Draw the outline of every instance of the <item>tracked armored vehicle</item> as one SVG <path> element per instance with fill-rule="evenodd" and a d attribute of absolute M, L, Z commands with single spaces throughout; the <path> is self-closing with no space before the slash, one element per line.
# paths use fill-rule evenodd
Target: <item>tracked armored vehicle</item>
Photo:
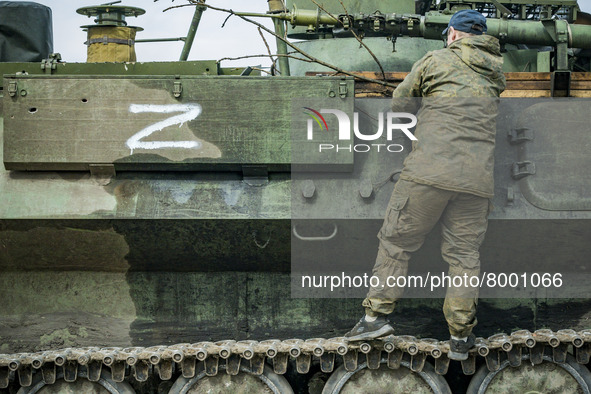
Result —
<path fill-rule="evenodd" d="M 128 26 L 126 18 L 142 15 L 143 9 L 111 4 L 80 8 L 79 13 L 97 18 L 87 26 L 89 63 L 68 63 L 52 52 L 50 9 L 34 3 L 0 2 L 0 34 L 5 42 L 0 65 L 3 74 L 0 196 L 0 392 L 185 393 L 359 393 L 412 392 L 457 393 L 535 392 L 590 393 L 591 377 L 588 367 L 591 352 L 591 303 L 586 279 L 591 251 L 591 197 L 589 121 L 591 26 L 575 0 L 367 1 L 269 1 L 269 14 L 231 12 L 237 17 L 274 19 L 278 54 L 269 77 L 252 68 L 224 69 L 217 61 L 186 61 L 202 12 L 211 5 L 193 1 L 195 15 L 179 62 L 136 62 L 134 48 L 138 27 Z M 488 18 L 489 32 L 502 41 L 507 83 L 497 134 L 494 206 L 481 256 L 484 271 L 538 274 L 539 284 L 518 285 L 519 294 L 479 300 L 478 342 L 466 362 L 449 362 L 446 327 L 440 314 L 442 299 L 405 299 L 392 317 L 397 335 L 366 343 L 346 343 L 341 336 L 361 315 L 359 298 L 325 298 L 298 286 L 291 276 L 293 257 L 302 257 L 307 270 L 322 262 L 350 261 L 352 255 L 370 272 L 385 207 L 410 144 L 401 134 L 391 141 L 404 149 L 394 155 L 366 155 L 353 149 L 325 160 L 296 154 L 307 142 L 292 131 L 308 121 L 300 103 L 328 103 L 344 111 L 369 111 L 374 104 L 358 99 L 389 96 L 415 62 L 430 50 L 442 48 L 441 32 L 455 11 L 473 7 Z M 413 259 L 431 270 L 441 266 L 436 233 Z M 370 116 L 360 121 L 373 128 L 377 121 Z M 552 273 L 548 287 L 541 285 L 544 273 Z M 553 280 L 564 272 L 564 288 Z M 23 21 L 37 20 L 35 30 Z"/>

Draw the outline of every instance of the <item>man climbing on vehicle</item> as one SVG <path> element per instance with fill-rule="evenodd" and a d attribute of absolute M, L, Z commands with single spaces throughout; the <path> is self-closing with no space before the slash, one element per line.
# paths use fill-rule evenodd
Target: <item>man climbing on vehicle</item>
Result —
<path fill-rule="evenodd" d="M 387 277 L 406 276 L 410 255 L 421 247 L 427 234 L 440 221 L 442 241 L 441 248 L 442 257 L 449 265 L 449 276 L 478 276 L 480 271 L 479 248 L 486 232 L 489 209 L 489 199 L 493 197 L 493 176 L 497 105 L 499 96 L 506 86 L 502 67 L 503 62 L 498 39 L 485 34 L 487 30 L 486 19 L 475 10 L 462 10 L 453 15 L 443 34 L 447 36 L 447 48 L 430 52 L 415 64 L 412 70 L 394 92 L 392 105 L 395 110 L 410 97 L 421 97 L 415 141 L 390 199 L 384 223 L 378 235 L 379 247 L 373 273 L 384 284 Z M 449 358 L 457 360 L 465 360 L 475 338 L 471 331 L 477 323 L 475 315 L 479 289 L 470 286 L 448 287 L 443 309 L 451 337 Z M 402 295 L 403 289 L 381 285 L 370 290 L 362 305 L 367 313 L 346 336 L 349 341 L 372 339 L 390 334 L 394 331 L 386 317 L 393 312 L 396 302 Z"/>

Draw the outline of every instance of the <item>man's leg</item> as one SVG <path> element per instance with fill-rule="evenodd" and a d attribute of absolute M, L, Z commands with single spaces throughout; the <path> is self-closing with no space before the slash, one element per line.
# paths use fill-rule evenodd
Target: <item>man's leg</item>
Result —
<path fill-rule="evenodd" d="M 392 287 L 385 285 L 387 277 L 398 277 L 407 273 L 408 263 L 411 253 L 419 249 L 423 244 L 425 237 L 438 221 L 449 200 L 456 193 L 404 180 L 398 180 L 388 206 L 384 223 L 378 235 L 380 243 L 375 265 L 373 269 L 373 275 L 379 277 L 381 285 L 375 288 L 370 288 L 368 295 L 362 304 L 365 308 L 367 318 L 372 319 L 377 317 L 382 318 L 393 311 L 397 300 L 403 294 L 403 288 Z M 355 328 L 346 335 L 359 338 L 362 334 L 356 334 Z M 364 327 L 357 325 L 357 331 L 363 331 Z"/>
<path fill-rule="evenodd" d="M 461 359 L 467 356 L 467 349 L 473 345 L 471 335 L 473 327 L 477 324 L 476 313 L 476 307 L 478 296 L 478 287 L 470 287 L 470 278 L 479 275 L 480 271 L 479 248 L 483 241 L 487 227 L 489 200 L 485 198 L 465 193 L 459 193 L 451 199 L 442 217 L 442 240 L 441 249 L 443 258 L 449 265 L 449 274 L 451 278 L 458 276 L 467 278 L 468 283 L 462 283 L 468 286 L 448 287 L 443 309 L 452 339 L 452 345 L 458 345 L 455 354 L 450 354 L 450 358 Z M 470 346 L 462 346 L 462 339 Z"/>

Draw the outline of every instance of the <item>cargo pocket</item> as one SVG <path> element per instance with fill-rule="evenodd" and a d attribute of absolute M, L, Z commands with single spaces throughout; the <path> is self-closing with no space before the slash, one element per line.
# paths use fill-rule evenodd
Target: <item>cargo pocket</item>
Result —
<path fill-rule="evenodd" d="M 384 237 L 397 237 L 401 234 L 399 232 L 401 224 L 400 221 L 401 212 L 406 205 L 408 200 L 408 196 L 404 195 L 397 195 L 392 198 L 389 204 L 386 214 L 385 220 L 381 229 L 380 234 Z"/>

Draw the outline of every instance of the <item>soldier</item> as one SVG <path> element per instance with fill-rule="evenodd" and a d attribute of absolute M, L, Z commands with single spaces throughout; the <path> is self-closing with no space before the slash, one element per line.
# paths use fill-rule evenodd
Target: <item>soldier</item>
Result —
<path fill-rule="evenodd" d="M 498 97 L 505 87 L 505 79 L 502 69 L 503 61 L 498 40 L 494 37 L 486 35 L 486 20 L 478 11 L 462 10 L 453 15 L 443 34 L 447 34 L 447 48 L 430 52 L 415 64 L 412 70 L 393 93 L 393 108 L 412 97 L 422 97 L 413 149 L 404 162 L 404 166 L 389 203 L 384 223 L 378 235 L 379 247 L 373 273 L 384 285 L 386 277 L 406 275 L 410 254 L 420 248 L 427 233 L 440 221 L 442 238 L 441 251 L 443 259 L 449 264 L 449 276 L 478 276 L 480 271 L 479 248 L 484 238 L 489 210 L 489 199 L 493 197 L 493 183 L 494 151 Z M 451 337 L 449 358 L 457 360 L 465 360 L 475 338 L 471 331 L 477 322 L 475 315 L 479 288 L 465 287 L 448 287 L 443 309 Z M 371 339 L 390 334 L 394 331 L 385 316 L 393 312 L 397 299 L 402 295 L 403 289 L 385 286 L 371 289 L 362 304 L 367 313 L 346 336 L 349 341 Z"/>

